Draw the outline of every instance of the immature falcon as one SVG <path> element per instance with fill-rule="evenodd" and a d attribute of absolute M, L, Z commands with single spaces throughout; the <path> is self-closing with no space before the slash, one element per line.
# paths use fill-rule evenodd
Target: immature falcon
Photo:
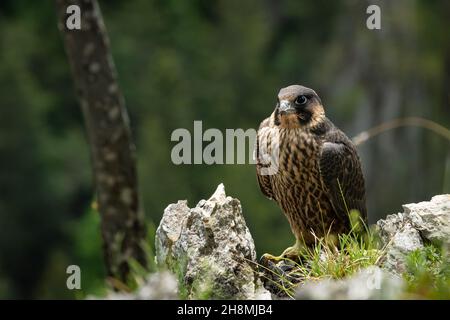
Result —
<path fill-rule="evenodd" d="M 352 141 L 326 117 L 321 100 L 314 90 L 298 85 L 293 85 L 280 90 L 276 106 L 272 114 L 262 122 L 259 128 L 256 148 L 257 176 L 260 188 L 264 195 L 276 201 L 286 216 L 296 239 L 296 245 L 285 250 L 279 258 L 265 254 L 265 259 L 278 260 L 283 257 L 296 257 L 303 246 L 314 246 L 315 237 L 321 238 L 330 234 L 334 235 L 349 232 L 351 228 L 349 214 L 350 210 L 355 209 L 359 211 L 363 222 L 367 220 L 364 179 L 361 169 L 360 161 Z M 274 171 L 269 170 L 278 159 Z M 263 157 L 272 154 L 272 160 Z"/>

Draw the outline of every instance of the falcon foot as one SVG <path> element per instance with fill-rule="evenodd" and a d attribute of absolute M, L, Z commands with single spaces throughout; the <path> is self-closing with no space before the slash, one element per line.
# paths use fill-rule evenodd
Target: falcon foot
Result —
<path fill-rule="evenodd" d="M 266 265 L 267 265 L 269 261 L 275 264 L 276 264 L 281 261 L 286 260 L 290 260 L 297 261 L 297 263 L 300 259 L 300 254 L 303 247 L 298 241 L 294 246 L 288 247 L 288 248 L 284 250 L 282 254 L 278 256 L 274 256 L 270 254 L 266 253 L 262 256 L 260 260 L 261 264 Z"/>

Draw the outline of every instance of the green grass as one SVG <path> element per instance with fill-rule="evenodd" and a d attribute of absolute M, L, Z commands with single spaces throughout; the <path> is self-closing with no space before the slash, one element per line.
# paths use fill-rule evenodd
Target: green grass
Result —
<path fill-rule="evenodd" d="M 415 251 L 409 254 L 407 258 L 407 272 L 403 275 L 407 283 L 407 289 L 405 293 L 405 298 L 426 299 L 450 299 L 450 257 L 445 247 L 438 248 L 430 244 L 427 244 L 424 249 Z"/>
<path fill-rule="evenodd" d="M 318 240 L 317 244 L 314 248 L 308 249 L 300 255 L 302 263 L 297 263 L 300 272 L 306 277 L 313 279 L 329 278 L 338 279 L 348 276 L 363 268 L 376 264 L 383 252 L 377 248 L 371 234 L 367 236 L 367 240 L 360 236 L 351 233 L 349 234 L 342 234 L 338 236 L 338 245 L 328 243 L 323 239 Z"/>
<path fill-rule="evenodd" d="M 295 290 L 300 284 L 306 281 L 318 281 L 324 279 L 340 279 L 350 276 L 359 270 L 375 265 L 379 265 L 385 253 L 385 249 L 380 247 L 375 232 L 369 230 L 363 237 L 353 231 L 348 234 L 342 234 L 338 236 L 338 241 L 328 241 L 324 239 L 318 239 L 315 247 L 309 248 L 300 253 L 300 262 L 284 259 L 286 263 L 290 263 L 296 265 L 289 273 L 277 272 L 264 266 L 260 266 L 266 273 L 270 272 L 273 276 L 270 280 L 285 296 L 293 298 Z M 405 292 L 398 298 L 413 299 L 450 299 L 450 256 L 447 248 L 428 244 L 424 248 L 410 253 L 407 257 L 407 270 L 403 275 L 406 285 Z"/>
<path fill-rule="evenodd" d="M 299 254 L 299 261 L 293 261 L 285 258 L 286 263 L 294 264 L 294 268 L 288 273 L 278 273 L 263 266 L 263 268 L 274 274 L 275 281 L 270 280 L 285 295 L 292 298 L 295 290 L 299 283 L 306 281 L 318 281 L 324 279 L 340 279 L 351 275 L 361 269 L 377 264 L 383 255 L 384 249 L 380 247 L 374 232 L 368 228 L 360 214 L 357 210 L 347 210 L 351 227 L 349 234 L 330 235 L 328 231 L 326 237 L 320 238 L 313 235 L 316 240 L 315 246 L 311 247 L 305 247 Z M 344 198 L 345 208 L 347 206 Z"/>
<path fill-rule="evenodd" d="M 383 254 L 383 250 L 379 249 L 378 242 L 372 231 L 368 230 L 365 235 L 362 235 L 353 228 L 349 234 L 343 234 L 339 235 L 334 239 L 330 237 L 322 238 L 316 238 L 316 245 L 310 248 L 306 248 L 300 252 L 299 261 L 295 261 L 288 259 L 284 259 L 286 263 L 294 264 L 293 269 L 287 273 L 277 272 L 260 265 L 261 268 L 273 274 L 275 281 L 268 279 L 281 291 L 288 297 L 293 297 L 295 289 L 298 285 L 298 279 L 301 283 L 304 281 L 318 281 L 324 279 L 340 279 L 351 275 L 361 269 L 377 264 Z"/>

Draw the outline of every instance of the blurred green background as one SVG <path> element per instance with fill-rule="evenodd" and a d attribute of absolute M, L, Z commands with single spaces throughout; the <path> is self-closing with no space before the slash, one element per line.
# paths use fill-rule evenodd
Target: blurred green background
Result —
<path fill-rule="evenodd" d="M 351 1 L 203 0 L 100 0 L 122 89 L 125 95 L 138 152 L 140 192 L 149 224 L 157 225 L 165 207 L 179 199 L 188 199 L 191 207 L 212 193 L 220 182 L 224 182 L 228 194 L 241 200 L 246 221 L 255 239 L 258 255 L 267 251 L 277 253 L 293 242 L 288 224 L 276 205 L 263 197 L 256 183 L 255 168 L 251 165 L 173 165 L 170 160 L 171 132 L 178 127 L 193 130 L 193 120 L 203 120 L 203 128 L 256 128 L 273 110 L 278 90 L 286 85 L 298 83 L 314 88 L 322 98 L 328 117 L 351 137 L 373 126 L 397 117 L 418 116 L 433 120 L 448 128 L 450 124 L 449 86 L 450 82 L 450 2 L 446 0 Z M 101 292 L 104 272 L 100 251 L 99 216 L 90 208 L 93 197 L 91 171 L 82 115 L 74 91 L 68 63 L 57 27 L 53 1 L 0 0 L 0 298 L 71 298 Z M 403 203 L 427 200 L 433 195 L 450 192 L 450 143 L 433 132 L 413 127 L 405 127 L 383 134 L 359 146 L 366 178 L 369 213 L 371 223 L 388 214 L 398 212 Z M 82 292 L 72 292 L 66 289 L 66 267 L 70 264 L 80 265 L 82 272 Z M 382 29 L 371 31 L 366 28 L 366 9 L 371 3 L 381 6 Z"/>

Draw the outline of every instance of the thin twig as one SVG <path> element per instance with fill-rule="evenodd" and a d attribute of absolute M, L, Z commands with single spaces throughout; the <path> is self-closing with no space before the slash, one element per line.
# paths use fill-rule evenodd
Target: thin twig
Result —
<path fill-rule="evenodd" d="M 362 132 L 357 135 L 352 139 L 355 145 L 359 145 L 364 143 L 369 139 L 374 137 L 384 132 L 397 128 L 405 126 L 410 126 L 421 127 L 434 132 L 441 136 L 450 141 L 450 130 L 443 126 L 431 120 L 419 117 L 407 117 L 405 118 L 399 118 L 386 122 Z"/>

